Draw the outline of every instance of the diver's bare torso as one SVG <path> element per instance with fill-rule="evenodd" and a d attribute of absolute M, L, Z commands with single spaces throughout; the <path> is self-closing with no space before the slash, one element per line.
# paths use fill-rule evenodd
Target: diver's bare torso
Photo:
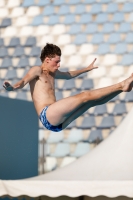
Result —
<path fill-rule="evenodd" d="M 54 74 L 47 73 L 49 72 L 45 70 L 43 71 L 41 67 L 40 68 L 40 76 L 39 76 L 35 78 L 31 81 L 29 82 L 30 86 L 31 95 L 34 103 L 34 105 L 38 115 L 39 116 L 42 110 L 48 105 L 50 105 L 56 102 L 55 94 L 54 79 Z"/>

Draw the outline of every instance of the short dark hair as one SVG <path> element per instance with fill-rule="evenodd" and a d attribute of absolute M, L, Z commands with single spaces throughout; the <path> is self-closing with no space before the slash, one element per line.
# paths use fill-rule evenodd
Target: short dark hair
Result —
<path fill-rule="evenodd" d="M 46 57 L 48 57 L 52 58 L 56 56 L 56 55 L 61 56 L 61 49 L 57 46 L 53 44 L 46 43 L 46 44 L 42 50 L 41 49 L 41 54 L 40 58 L 42 62 L 43 62 Z"/>

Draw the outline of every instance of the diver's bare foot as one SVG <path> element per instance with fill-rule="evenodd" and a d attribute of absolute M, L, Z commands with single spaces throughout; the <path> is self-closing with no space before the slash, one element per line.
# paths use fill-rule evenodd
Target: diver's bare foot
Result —
<path fill-rule="evenodd" d="M 133 72 L 132 75 L 128 78 L 125 80 L 121 82 L 122 86 L 122 91 L 125 92 L 130 92 L 132 90 L 133 84 Z"/>

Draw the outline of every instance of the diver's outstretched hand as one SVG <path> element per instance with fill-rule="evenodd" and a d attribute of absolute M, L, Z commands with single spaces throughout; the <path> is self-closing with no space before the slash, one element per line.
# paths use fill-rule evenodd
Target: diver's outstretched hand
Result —
<path fill-rule="evenodd" d="M 94 64 L 97 58 L 95 58 L 93 62 L 87 67 L 89 71 L 94 70 L 92 69 L 97 69 L 98 67 L 99 66 L 94 66 Z"/>
<path fill-rule="evenodd" d="M 8 91 L 13 91 L 14 89 L 12 85 L 7 81 L 6 80 L 3 84 L 3 87 Z"/>

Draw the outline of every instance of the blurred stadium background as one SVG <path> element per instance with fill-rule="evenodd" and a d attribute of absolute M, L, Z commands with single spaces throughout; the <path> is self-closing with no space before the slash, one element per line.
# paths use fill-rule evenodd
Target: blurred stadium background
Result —
<path fill-rule="evenodd" d="M 88 66 L 96 56 L 99 68 L 70 80 L 56 80 L 55 84 L 57 100 L 80 92 L 84 90 L 94 89 L 114 84 L 127 78 L 133 71 L 133 1 L 117 0 L 50 0 L 0 0 L 0 95 L 11 98 L 22 99 L 27 101 L 31 101 L 29 85 L 26 85 L 21 91 L 9 92 L 4 91 L 2 84 L 4 80 L 8 80 L 13 84 L 22 78 L 32 66 L 41 64 L 39 57 L 42 47 L 47 43 L 53 43 L 59 46 L 62 50 L 61 65 L 60 71 L 73 70 Z M 80 117 L 69 125 L 66 130 L 58 133 L 51 132 L 43 128 L 39 121 L 38 139 L 39 145 L 38 166 L 39 174 L 51 171 L 64 166 L 72 162 L 91 150 L 102 141 L 108 137 L 111 133 L 121 122 L 133 105 L 133 92 L 121 94 L 106 104 L 92 108 L 85 113 Z"/>

